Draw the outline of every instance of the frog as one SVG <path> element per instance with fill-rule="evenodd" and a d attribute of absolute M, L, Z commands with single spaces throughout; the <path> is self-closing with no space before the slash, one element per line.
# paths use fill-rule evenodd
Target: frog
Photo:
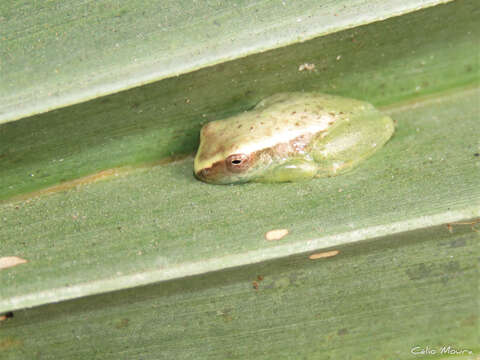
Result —
<path fill-rule="evenodd" d="M 201 128 L 199 146 L 194 161 L 194 175 L 201 181 L 212 184 L 234 184 L 250 182 L 258 182 L 269 183 L 306 181 L 314 178 L 331 177 L 346 173 L 364 161 L 384 146 L 394 133 L 394 121 L 366 101 L 316 92 L 286 92 L 272 95 L 259 102 L 254 108 L 224 119 L 208 122 Z"/>

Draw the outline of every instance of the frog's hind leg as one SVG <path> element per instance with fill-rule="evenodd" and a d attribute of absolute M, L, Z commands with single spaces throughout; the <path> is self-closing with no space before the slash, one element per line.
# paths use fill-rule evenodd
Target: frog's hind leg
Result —
<path fill-rule="evenodd" d="M 394 127 L 392 119 L 376 111 L 356 116 L 349 120 L 344 119 L 328 133 L 320 134 L 313 144 L 312 151 L 312 155 L 318 165 L 318 170 L 316 177 L 336 176 L 350 170 L 363 160 L 369 157 L 386 143 L 393 133 Z"/>

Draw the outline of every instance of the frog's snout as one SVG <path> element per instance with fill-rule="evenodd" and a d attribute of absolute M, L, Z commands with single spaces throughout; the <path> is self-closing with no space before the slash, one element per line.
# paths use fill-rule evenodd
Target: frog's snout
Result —
<path fill-rule="evenodd" d="M 205 168 L 200 170 L 196 172 L 195 171 L 195 176 L 199 179 L 203 181 L 206 181 L 208 179 L 208 175 L 211 169 Z"/>
<path fill-rule="evenodd" d="M 220 161 L 210 165 L 212 166 L 205 167 L 199 170 L 195 171 L 195 176 L 200 180 L 208 183 L 212 183 L 216 184 L 223 183 L 223 175 L 225 172 L 225 161 Z"/>

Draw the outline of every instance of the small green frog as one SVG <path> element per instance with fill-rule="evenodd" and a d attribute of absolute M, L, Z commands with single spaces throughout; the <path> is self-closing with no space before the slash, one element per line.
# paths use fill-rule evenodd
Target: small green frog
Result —
<path fill-rule="evenodd" d="M 371 155 L 385 144 L 394 132 L 394 125 L 391 118 L 381 113 L 367 102 L 319 93 L 304 93 L 296 92 L 275 94 L 261 101 L 254 109 L 223 120 L 210 122 L 203 126 L 200 136 L 200 145 L 194 161 L 194 171 L 197 178 L 208 183 L 221 184 L 241 183 L 250 181 L 265 182 L 293 182 L 319 177 L 334 176 L 345 172 Z"/>

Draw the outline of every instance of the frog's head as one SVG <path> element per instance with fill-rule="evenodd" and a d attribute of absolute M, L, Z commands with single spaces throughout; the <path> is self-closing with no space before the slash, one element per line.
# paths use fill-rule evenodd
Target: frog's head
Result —
<path fill-rule="evenodd" d="M 216 184 L 226 184 L 247 182 L 259 176 L 264 166 L 262 157 L 257 155 L 256 147 L 252 147 L 252 136 L 249 132 L 245 133 L 239 123 L 229 121 L 222 120 L 218 121 L 214 121 L 204 125 L 200 133 L 200 144 L 194 162 L 194 168 L 195 176 L 199 179 L 206 182 Z"/>

